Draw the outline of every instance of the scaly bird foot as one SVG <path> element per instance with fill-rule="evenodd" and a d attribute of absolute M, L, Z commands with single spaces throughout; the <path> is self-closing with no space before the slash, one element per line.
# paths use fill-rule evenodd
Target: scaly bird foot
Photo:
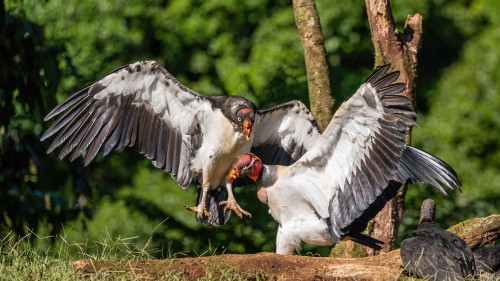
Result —
<path fill-rule="evenodd" d="M 228 199 L 230 200 L 218 202 L 220 206 L 224 206 L 225 204 L 225 210 L 228 209 L 232 210 L 240 219 L 242 219 L 242 215 L 245 215 L 251 218 L 251 214 L 250 213 L 246 211 L 237 204 L 236 200 L 234 200 Z"/>
<path fill-rule="evenodd" d="M 197 217 L 201 220 L 203 220 L 203 218 L 206 218 L 211 216 L 211 213 L 204 207 L 206 206 L 199 205 L 195 207 L 186 206 L 186 205 L 183 207 L 190 211 L 196 212 L 197 213 Z"/>

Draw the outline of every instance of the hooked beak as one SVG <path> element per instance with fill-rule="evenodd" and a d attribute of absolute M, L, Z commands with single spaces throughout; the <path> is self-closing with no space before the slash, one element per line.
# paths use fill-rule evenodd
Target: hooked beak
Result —
<path fill-rule="evenodd" d="M 232 182 L 233 181 L 238 177 L 239 173 L 239 172 L 238 168 L 234 167 L 230 173 L 229 178 L 229 180 Z"/>
<path fill-rule="evenodd" d="M 248 139 L 249 141 L 251 132 L 252 126 L 252 122 L 247 120 L 246 119 L 243 123 L 243 132 L 246 138 L 247 141 Z"/>

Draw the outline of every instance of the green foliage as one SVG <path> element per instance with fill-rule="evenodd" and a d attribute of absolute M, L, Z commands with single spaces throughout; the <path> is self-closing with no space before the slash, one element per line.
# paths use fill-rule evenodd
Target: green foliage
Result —
<path fill-rule="evenodd" d="M 243 253 L 258 252 L 263 250 L 274 251 L 274 235 L 276 231 L 276 223 L 270 218 L 264 205 L 255 200 L 253 187 L 238 190 L 238 200 L 253 215 L 252 219 L 245 218 L 241 220 L 236 216 L 232 216 L 228 224 L 220 227 L 209 227 L 196 222 L 194 213 L 186 211 L 183 206 L 195 204 L 196 192 L 195 187 L 182 190 L 168 175 L 157 169 L 151 171 L 148 165 L 141 165 L 137 172 L 133 177 L 132 184 L 121 188 L 113 198 L 106 196 L 101 199 L 93 219 L 83 224 L 77 221 L 66 225 L 64 235 L 68 241 L 81 241 L 92 242 L 101 240 L 104 233 L 112 237 L 136 237 L 135 243 L 143 246 L 148 244 L 150 249 L 157 256 L 165 257 L 173 253 L 183 253 L 187 255 L 197 255 L 219 253 Z"/>
<path fill-rule="evenodd" d="M 62 54 L 64 50 L 63 46 L 46 43 L 42 27 L 25 19 L 22 15 L 15 13 L 5 13 L 2 1 L 0 25 L 0 192 L 0 235 L 6 229 L 12 229 L 22 235 L 27 228 L 37 230 L 40 223 L 47 225 L 52 235 L 59 233 L 62 223 L 75 217 L 81 211 L 74 203 L 78 196 L 82 196 L 88 187 L 85 179 L 82 175 L 81 166 L 62 164 L 43 153 L 47 148 L 39 140 L 38 135 L 42 129 L 42 117 L 47 111 L 47 104 L 54 104 L 54 97 L 61 75 L 57 64 L 64 61 Z"/>
<path fill-rule="evenodd" d="M 420 128 L 413 130 L 413 140 L 415 145 L 436 155 L 448 162 L 457 172 L 463 184 L 463 193 L 451 194 L 450 198 L 444 198 L 436 192 L 414 186 L 409 189 L 406 202 L 408 207 L 405 216 L 403 229 L 415 229 L 421 198 L 432 196 L 439 199 L 437 207 L 437 220 L 439 225 L 445 228 L 469 218 L 482 217 L 500 212 L 500 178 L 499 174 L 500 160 L 500 139 L 497 134 L 500 130 L 500 101 L 499 86 L 500 72 L 497 65 L 500 60 L 500 52 L 497 47 L 500 37 L 499 18 L 496 12 L 500 7 L 498 2 L 478 0 L 469 4 L 473 8 L 470 13 L 463 10 L 452 18 L 458 23 L 460 17 L 481 19 L 482 23 L 475 26 L 473 31 L 470 25 L 464 35 L 471 37 L 463 46 L 457 60 L 450 66 L 442 70 L 436 82 L 428 93 L 430 108 L 429 113 L 419 118 Z"/>
<path fill-rule="evenodd" d="M 500 28 L 493 24 L 484 29 L 465 45 L 459 60 L 444 71 L 442 77 L 432 92 L 431 102 L 432 106 L 428 116 L 423 117 L 420 122 L 421 128 L 413 132 L 414 139 L 416 144 L 447 160 L 457 171 L 463 183 L 463 194 L 457 194 L 450 200 L 442 204 L 445 210 L 437 209 L 447 226 L 461 221 L 465 218 L 478 217 L 500 212 L 500 192 L 500 177 L 499 173 L 500 161 L 500 140 L 497 133 L 500 129 L 500 97 L 499 90 L 500 72 L 497 65 L 500 60 L 500 52 L 497 47 L 500 37 Z M 490 8 L 483 10 L 486 14 Z"/>
<path fill-rule="evenodd" d="M 51 223 L 51 228 L 38 230 L 48 234 L 58 233 L 63 221 L 66 239 L 88 245 L 105 237 L 135 237 L 134 244 L 154 250 L 153 255 L 163 257 L 175 252 L 191 255 L 216 252 L 241 253 L 273 251 L 277 225 L 267 212 L 266 207 L 256 200 L 254 187 L 241 188 L 236 191 L 240 204 L 254 216 L 240 221 L 235 215 L 226 226 L 213 228 L 196 223 L 194 215 L 184 210 L 183 205 L 194 205 L 196 188 L 180 189 L 170 178 L 137 153 L 126 150 L 112 153 L 105 158 L 99 157 L 83 170 L 79 164 L 69 165 L 67 160 L 59 161 L 45 155 L 46 147 L 38 142 L 40 134 L 49 125 L 41 120 L 47 112 L 71 93 L 120 66 L 138 60 L 157 60 L 188 87 L 208 95 L 232 94 L 247 97 L 263 108 L 291 99 L 299 99 L 307 103 L 307 85 L 301 43 L 295 26 L 291 1 L 157 0 L 148 1 L 38 0 L 13 1 L 6 0 L 0 45 L 1 113 L 1 149 L 0 231 L 13 228 L 20 234 L 28 227 Z M 493 0 L 425 1 L 392 1 L 394 16 L 401 30 L 407 14 L 421 12 L 424 18 L 423 47 L 419 54 L 417 102 L 420 128 L 414 129 L 414 144 L 444 159 L 454 167 L 464 184 L 463 193 L 444 198 L 429 187 L 410 186 L 401 237 L 406 237 L 415 226 L 421 201 L 430 195 L 438 200 L 438 224 L 445 226 L 471 217 L 500 212 L 498 203 L 499 129 L 498 58 L 499 52 L 495 47 L 500 35 L 498 27 L 500 4 Z M 373 62 L 373 49 L 364 5 L 359 2 L 317 0 L 319 11 L 337 106 L 352 93 L 370 72 Z M 78 211 L 83 207 L 96 213 L 90 220 Z M 304 252 L 327 254 L 313 247 L 307 247 Z"/>
<path fill-rule="evenodd" d="M 70 280 L 73 274 L 70 262 L 62 262 L 59 260 L 51 258 L 44 252 L 38 252 L 34 247 L 26 247 L 22 239 L 18 240 L 11 236 L 0 240 L 0 275 L 2 276 L 2 280 Z M 26 240 L 32 240 L 32 238 L 28 236 L 23 239 Z"/>

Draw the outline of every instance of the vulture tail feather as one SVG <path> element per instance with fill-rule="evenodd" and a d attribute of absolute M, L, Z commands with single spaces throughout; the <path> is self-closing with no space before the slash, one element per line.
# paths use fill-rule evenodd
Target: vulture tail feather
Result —
<path fill-rule="evenodd" d="M 355 242 L 374 249 L 376 250 L 380 250 L 382 249 L 383 241 L 381 241 L 370 236 L 360 233 L 349 233 L 346 238 Z"/>
<path fill-rule="evenodd" d="M 206 209 L 211 213 L 211 217 L 206 217 L 200 218 L 195 214 L 197 221 L 204 224 L 214 226 L 218 226 L 226 224 L 230 217 L 231 210 L 225 208 L 225 206 L 220 206 L 219 203 L 228 199 L 228 193 L 226 188 L 222 188 L 219 190 L 209 190 L 207 194 L 206 201 Z M 200 203 L 202 195 L 202 188 L 200 185 L 198 188 L 198 196 L 196 202 L 196 206 Z"/>
<path fill-rule="evenodd" d="M 446 163 L 440 159 L 428 153 L 408 145 L 403 152 L 401 159 L 400 172 L 408 173 L 410 182 L 419 182 L 423 181 L 429 183 L 446 195 L 445 187 L 451 190 L 460 190 L 461 183 L 455 171 Z"/>

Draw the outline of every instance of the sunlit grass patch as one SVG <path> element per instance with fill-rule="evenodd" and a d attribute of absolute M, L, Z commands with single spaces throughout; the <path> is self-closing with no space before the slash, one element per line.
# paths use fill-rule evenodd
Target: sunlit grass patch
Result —
<path fill-rule="evenodd" d="M 30 246 L 30 235 L 19 238 L 12 234 L 9 234 L 0 241 L 0 276 L 2 276 L 2 280 L 66 280 L 75 279 L 75 273 L 72 269 L 71 260 L 64 258 L 59 255 L 54 255 L 53 251 L 40 251 L 35 247 Z"/>
<path fill-rule="evenodd" d="M 74 265 L 77 260 L 128 260 L 153 259 L 152 254 L 147 245 L 141 247 L 134 243 L 135 237 L 126 238 L 105 236 L 99 241 L 95 241 L 91 243 L 77 243 L 66 241 L 63 236 L 58 238 L 59 242 L 55 245 L 48 247 L 43 246 L 51 237 L 40 237 L 33 233 L 31 233 L 23 237 L 19 237 L 9 232 L 0 242 L 0 275 L 2 280 L 73 280 L 83 278 L 83 275 L 79 274 Z M 118 274 L 133 279 L 135 278 L 132 273 Z"/>
<path fill-rule="evenodd" d="M 135 243 L 138 237 L 111 237 L 107 232 L 97 241 L 78 243 L 69 241 L 63 236 L 57 237 L 57 243 L 53 244 L 50 243 L 52 237 L 42 237 L 32 233 L 20 238 L 12 233 L 7 234 L 0 242 L 0 280 L 146 280 L 187 280 L 191 279 L 183 271 L 171 271 L 168 266 L 164 267 L 160 260 L 154 258 L 156 252 L 161 251 L 169 254 L 165 258 L 173 258 L 184 257 L 187 253 L 175 253 L 169 250 L 151 248 L 150 238 L 148 243 L 142 245 Z M 248 273 L 240 272 L 235 268 L 222 264 L 215 263 L 207 265 L 199 280 L 258 280 L 265 274 L 257 273 Z M 221 250 L 209 244 L 207 250 L 200 253 L 195 253 L 198 257 L 218 255 Z"/>

